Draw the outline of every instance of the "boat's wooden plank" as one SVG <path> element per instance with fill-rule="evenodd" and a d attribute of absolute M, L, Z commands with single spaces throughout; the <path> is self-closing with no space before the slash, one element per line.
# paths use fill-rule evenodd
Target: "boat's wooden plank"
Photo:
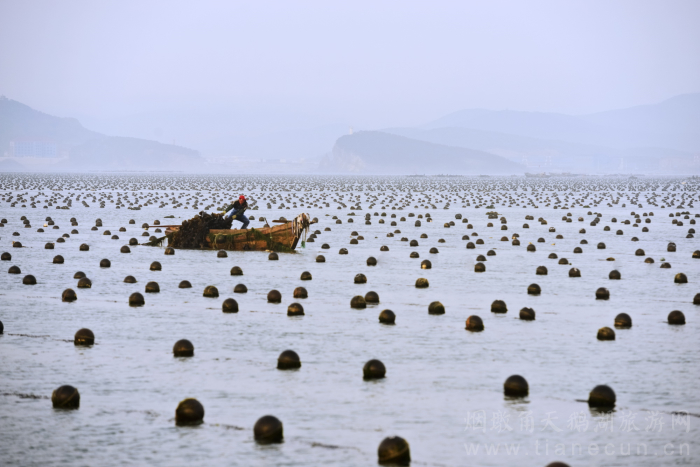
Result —
<path fill-rule="evenodd" d="M 252 230 L 234 229 L 210 229 L 209 234 L 215 237 L 222 235 L 234 238 L 228 241 L 225 246 L 217 246 L 216 241 L 212 242 L 208 237 L 206 240 L 207 244 L 205 248 L 214 249 L 224 248 L 230 251 L 262 250 L 266 250 L 268 246 L 266 239 L 253 239 L 249 234 Z M 270 238 L 275 242 L 284 245 L 289 248 L 295 249 L 299 239 L 294 236 L 291 221 L 281 224 L 254 230 L 264 236 Z M 174 226 L 166 229 L 166 234 L 170 234 L 178 231 L 181 226 Z"/>

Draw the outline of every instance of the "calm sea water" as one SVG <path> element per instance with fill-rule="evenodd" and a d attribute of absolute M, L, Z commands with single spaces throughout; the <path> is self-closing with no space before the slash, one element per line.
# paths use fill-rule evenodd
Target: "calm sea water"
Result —
<path fill-rule="evenodd" d="M 696 238 L 685 238 L 692 225 L 674 226 L 668 213 L 700 210 L 652 207 L 621 207 L 630 194 L 621 190 L 621 204 L 562 209 L 495 205 L 499 215 L 508 218 L 508 232 L 484 214 L 490 209 L 453 203 L 448 207 L 365 208 L 348 224 L 351 203 L 339 211 L 335 202 L 324 208 L 266 209 L 265 196 L 283 186 L 308 199 L 318 194 L 324 179 L 300 192 L 298 179 L 272 179 L 250 191 L 261 208 L 248 214 L 272 218 L 306 211 L 319 218 L 317 241 L 270 262 L 266 252 L 231 252 L 219 259 L 213 251 L 177 251 L 174 256 L 163 255 L 163 248 L 135 246 L 128 255 L 118 252 L 131 236 L 143 241 L 141 225 L 159 219 L 164 224 L 189 218 L 195 211 L 152 205 L 138 211 L 74 204 L 70 210 L 13 207 L 0 202 L 0 216 L 9 222 L 0 231 L 2 250 L 12 254 L 12 261 L 3 261 L 0 319 L 6 329 L 0 337 L 0 457 L 2 465 L 376 465 L 376 448 L 386 436 L 398 435 L 410 442 L 413 465 L 543 466 L 557 459 L 575 465 L 700 465 L 700 338 L 700 307 L 691 303 L 699 289 L 700 260 L 690 257 L 700 246 Z M 270 413 L 284 422 L 284 444 L 264 446 L 254 443 L 252 430 L 256 419 Z M 204 423 L 196 427 L 175 427 L 174 412 L 179 400 L 195 396 L 206 408 Z M 584 401 L 595 385 L 608 384 L 618 395 L 613 414 L 593 412 Z M 53 389 L 65 384 L 76 386 L 82 397 L 79 411 L 53 410 L 50 399 Z M 597 341 L 596 332 L 624 311 L 634 319 L 632 329 L 616 330 L 616 341 Z M 504 399 L 503 381 L 515 373 L 528 380 L 531 394 L 525 399 Z M 392 180 L 377 178 L 353 193 L 368 204 L 368 197 L 385 196 Z M 277 371 L 276 359 L 284 349 L 295 349 L 303 363 L 299 371 Z M 373 357 L 387 365 L 386 379 L 368 382 L 362 379 L 362 366 Z M 377 291 L 381 304 L 361 310 L 349 308 L 352 296 Z M 95 332 L 96 346 L 75 348 L 72 335 L 83 326 Z M 172 345 L 185 337 L 196 346 L 193 358 L 173 358 Z M 464 183 L 442 179 L 431 196 L 451 196 Z M 621 225 L 632 211 L 654 213 L 651 224 Z M 470 314 L 483 318 L 484 333 L 467 332 L 463 323 Z M 15 184 L 20 178 L 3 178 L 2 194 L 34 192 Z M 80 269 L 93 281 L 92 289 L 77 289 L 73 274 Z M 498 254 L 487 257 L 485 273 L 474 273 L 475 257 L 491 249 Z M 674 309 L 686 314 L 686 326 L 667 325 L 666 316 Z M 385 308 L 396 312 L 396 326 L 380 325 L 377 315 Z M 239 314 L 222 314 L 221 303 L 230 296 L 239 302 Z M 387 212 L 386 224 L 364 224 L 364 213 Z M 475 232 L 486 243 L 467 250 L 461 236 Z M 287 317 L 286 307 L 297 300 L 304 306 L 305 317 Z M 435 221 L 416 228 L 408 213 L 430 214 Z M 519 321 L 517 312 L 526 305 L 538 313 L 535 322 Z M 496 298 L 507 302 L 508 314 L 494 315 L 489 307 Z M 428 315 L 428 304 L 437 299 L 445 305 L 446 315 Z M 74 229 L 80 231 L 48 251 L 43 245 Z M 143 292 L 146 306 L 128 307 L 128 295 Z M 77 302 L 62 303 L 61 292 L 70 287 L 77 291 Z M 274 288 L 283 294 L 282 304 L 269 304 L 265 296 Z M 308 299 L 294 300 L 291 292 L 300 285 L 308 290 Z M 60 228 L 36 232 L 50 215 Z M 158 281 L 161 293 L 144 294 L 147 281 Z M 201 296 L 206 285 L 216 285 L 220 298 Z M 595 300 L 598 287 L 610 289 L 610 300 Z M 540 297 L 525 293 L 530 283 L 542 286 Z M 547 258 L 553 252 L 568 259 L 572 267 Z M 131 181 L 130 187 L 148 193 L 150 184 Z M 499 239 L 519 233 L 520 247 Z M 688 284 L 674 284 L 675 273 L 687 273 Z M 601 223 L 592 228 L 590 211 L 602 213 Z M 352 230 L 365 237 L 357 245 L 349 245 Z M 525 214 L 546 218 L 548 225 L 525 220 Z M 428 289 L 414 288 L 420 276 L 431 281 Z M 21 284 L 26 273 L 38 278 L 35 286 Z M 621 271 L 622 281 L 608 280 L 611 269 Z M 358 272 L 367 275 L 367 284 L 352 283 Z M 247 285 L 247 294 L 232 293 L 238 282 Z M 570 267 L 580 268 L 582 278 L 567 277 Z M 229 276 L 232 266 L 241 266 L 244 276 Z M 6 274 L 11 265 L 20 266 L 22 275 Z M 29 217 L 33 228 L 22 228 L 21 215 Z M 546 276 L 534 275 L 540 264 L 549 268 Z M 149 271 L 152 261 L 162 262 L 162 271 Z M 300 281 L 301 271 L 310 271 L 314 280 Z M 194 285 L 190 290 L 177 288 L 185 278 Z M 678 245 L 675 254 L 665 251 L 669 240 Z M 419 268 L 424 258 L 433 262 L 430 271 Z M 365 265 L 369 255 L 379 260 L 375 268 Z M 65 264 L 51 263 L 57 253 L 65 257 Z M 111 268 L 98 267 L 102 258 L 111 259 Z M 128 274 L 139 280 L 135 285 L 122 282 Z M 90 232 L 98 216 L 105 227 Z M 536 253 L 525 252 L 529 241 L 537 245 Z M 472 230 L 454 215 L 468 217 Z M 12 239 L 21 241 L 24 248 L 11 248 Z M 314 262 L 319 253 L 326 255 L 326 263 Z M 91 245 L 88 252 L 78 251 L 82 242 Z M 416 248 L 400 237 L 419 240 Z M 197 190 L 206 198 L 211 191 L 205 187 Z M 643 258 L 633 255 L 639 247 L 645 250 Z M 571 211 L 573 223 L 560 220 Z M 119 240 L 101 234 L 108 228 Z M 672 268 L 659 268 L 665 258 Z M 69 226 L 73 216 L 80 226 Z"/>

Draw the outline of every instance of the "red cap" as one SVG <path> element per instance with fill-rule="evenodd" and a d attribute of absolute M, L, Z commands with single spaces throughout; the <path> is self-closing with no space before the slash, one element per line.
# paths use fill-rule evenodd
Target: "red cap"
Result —
<path fill-rule="evenodd" d="M 239 198 L 239 199 L 244 200 L 246 199 L 244 195 L 240 195 Z"/>

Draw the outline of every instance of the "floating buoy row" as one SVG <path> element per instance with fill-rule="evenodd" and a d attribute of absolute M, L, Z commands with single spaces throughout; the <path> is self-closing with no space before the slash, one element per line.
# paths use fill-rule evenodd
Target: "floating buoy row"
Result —
<path fill-rule="evenodd" d="M 651 212 L 631 212 L 629 216 L 618 213 L 613 217 L 592 211 L 601 203 L 618 204 L 623 196 L 619 193 L 611 198 L 607 193 L 618 193 L 610 187 L 619 186 L 614 182 L 602 180 L 587 183 L 592 188 L 587 191 L 579 184 L 566 180 L 496 180 L 485 182 L 472 179 L 458 180 L 449 183 L 429 180 L 392 181 L 387 184 L 389 188 L 373 194 L 360 190 L 359 195 L 355 196 L 356 186 L 352 186 L 341 178 L 321 183 L 312 179 L 308 187 L 325 188 L 324 193 L 316 189 L 302 193 L 284 192 L 284 183 L 273 184 L 264 177 L 251 177 L 242 183 L 251 185 L 253 211 L 266 202 L 268 208 L 291 209 L 308 209 L 330 209 L 331 202 L 339 209 L 349 211 L 347 221 L 334 216 L 332 220 L 342 228 L 360 224 L 359 219 L 352 220 L 357 211 L 379 209 L 373 213 L 368 212 L 364 217 L 365 226 L 374 223 L 384 224 L 385 220 L 393 226 L 400 224 L 411 232 L 427 230 L 435 218 L 435 227 L 450 229 L 466 227 L 468 235 L 461 236 L 468 250 L 477 250 L 487 243 L 492 232 L 501 231 L 509 236 L 501 237 L 501 241 L 506 242 L 506 251 L 499 250 L 496 262 L 506 255 L 512 244 L 514 250 L 520 245 L 526 245 L 527 257 L 537 261 L 529 271 L 538 276 L 550 276 L 567 271 L 570 278 L 582 278 L 582 271 L 564 258 L 558 258 L 556 253 L 549 254 L 549 258 L 556 260 L 559 265 L 567 265 L 567 268 L 547 267 L 535 259 L 542 255 L 546 234 L 536 240 L 537 228 L 551 234 L 548 238 L 562 239 L 569 234 L 558 225 L 552 225 L 555 220 L 541 217 L 536 221 L 531 211 L 524 219 L 529 222 L 521 227 L 534 235 L 530 240 L 517 233 L 517 228 L 495 209 L 499 206 L 520 207 L 534 209 L 553 206 L 565 210 L 591 206 L 591 210 L 577 218 L 569 212 L 562 216 L 562 223 L 590 222 L 587 235 L 584 228 L 573 230 L 584 236 L 602 232 L 617 236 L 607 243 L 617 245 L 621 237 L 633 242 L 645 239 L 642 234 L 625 238 L 631 232 L 645 232 L 661 220 Z M 167 186 L 158 185 L 160 177 L 145 178 L 154 181 L 150 189 L 157 189 L 167 193 L 135 195 L 133 191 L 117 190 L 112 193 L 84 191 L 83 196 L 110 202 L 116 196 L 116 208 L 156 208 L 191 209 L 222 204 L 225 200 L 218 193 L 229 181 L 208 181 L 196 186 L 190 181 L 183 181 L 181 186 L 189 186 L 196 189 L 198 194 L 177 194 Z M 387 237 L 402 243 L 382 245 L 379 249 L 382 253 L 366 258 L 367 267 L 381 266 L 380 261 L 398 251 L 418 259 L 427 252 L 434 255 L 433 260 L 445 255 L 446 250 L 430 245 L 427 233 L 420 233 L 420 240 L 412 239 L 410 233 L 403 237 L 398 229 L 387 233 Z M 644 203 L 654 207 L 663 195 L 663 206 L 677 206 L 678 211 L 671 213 L 674 226 L 682 226 L 683 222 L 695 225 L 695 220 L 684 210 L 686 205 L 692 208 L 692 197 L 686 196 L 687 189 L 681 193 L 665 192 L 661 195 L 639 194 L 626 190 L 627 202 L 633 205 L 634 209 L 641 208 L 642 198 L 646 196 Z M 485 226 L 477 219 L 469 219 L 462 213 L 453 214 L 456 221 L 443 222 L 437 215 L 424 212 L 417 215 L 413 212 L 401 213 L 404 209 L 437 209 L 438 203 L 447 210 L 451 203 L 469 208 L 483 207 L 491 210 L 487 214 L 489 222 Z M 411 461 L 409 443 L 401 437 L 388 437 L 381 442 L 378 449 L 378 462 L 383 463 L 405 464 Z M 275 443 L 283 440 L 282 422 L 269 414 L 259 419 L 254 426 L 254 439 L 261 443 Z M 197 399 L 189 398 L 177 404 L 175 421 L 178 426 L 197 425 L 204 421 L 204 407 Z M 616 331 L 623 335 L 625 329 L 632 328 L 632 318 L 624 313 L 619 313 L 609 327 L 599 328 L 596 338 L 601 341 L 615 341 Z M 615 406 L 616 400 L 614 391 L 609 386 L 599 385 L 591 391 L 587 400 L 590 407 L 608 409 Z M 77 389 L 70 386 L 63 386 L 55 390 L 51 400 L 55 408 L 79 408 L 80 398 Z M 521 375 L 511 375 L 503 384 L 504 396 L 508 398 L 529 396 L 529 384 Z M 576 241 L 580 246 L 566 248 L 576 258 L 584 257 L 608 248 L 605 243 L 578 237 Z M 365 380 L 381 380 L 387 377 L 387 369 L 380 360 L 373 359 L 365 363 L 362 373 Z M 300 370 L 302 363 L 299 355 L 292 350 L 284 350 L 277 359 L 277 370 Z M 474 273 L 484 273 L 485 278 L 493 269 L 492 265 L 497 252 L 492 249 L 486 253 L 476 255 Z M 343 240 L 345 247 L 338 249 L 338 255 L 349 255 L 341 260 L 352 259 L 353 248 L 366 242 L 363 236 L 365 232 L 353 231 L 349 240 Z M 378 292 L 370 291 L 363 295 L 353 296 L 349 302 L 352 309 L 365 309 L 369 305 L 380 303 Z M 64 248 L 63 244 L 78 243 L 75 238 L 85 238 L 75 230 L 54 241 L 42 244 L 47 251 Z M 190 358 L 194 356 L 194 345 L 185 338 L 173 345 L 173 356 L 179 358 Z M 74 335 L 74 345 L 81 347 L 95 345 L 95 335 L 88 329 L 81 329 Z M 119 238 L 111 233 L 119 226 L 108 226 L 111 230 L 103 230 L 102 220 L 98 219 L 88 234 L 94 231 L 101 235 L 95 242 Z M 471 332 L 488 332 L 481 317 L 476 315 L 470 315 L 465 322 L 465 329 Z M 397 325 L 397 314 L 389 309 L 384 309 L 379 314 L 378 320 L 381 325 Z M 589 296 L 591 300 L 595 297 L 599 306 L 605 306 L 610 298 L 610 291 L 603 286 Z M 647 253 L 655 254 L 649 246 L 643 244 L 644 248 L 630 249 L 624 254 L 636 257 L 640 264 Z M 233 298 L 225 298 L 220 309 L 225 313 L 238 313 L 239 303 Z M 671 325 L 685 325 L 685 316 L 681 311 L 675 310 L 668 314 L 667 323 Z M 92 280 L 79 271 L 73 276 L 77 281 L 77 289 L 92 288 Z M 428 304 L 428 314 L 437 316 L 446 314 L 445 306 L 437 300 Z M 518 311 L 518 319 L 525 321 L 535 321 L 536 314 L 534 308 L 524 307 Z M 267 291 L 266 299 L 269 303 L 280 304 L 284 301 L 282 291 L 274 289 Z M 287 306 L 287 316 L 304 316 L 304 308 L 299 302 L 295 302 Z M 491 305 L 491 312 L 502 315 L 509 312 L 504 300 L 495 300 Z M 142 291 L 145 295 L 162 292 L 158 281 L 148 281 Z M 172 265 L 166 257 L 163 265 L 157 261 L 151 262 L 149 269 L 155 275 Z M 129 296 L 128 304 L 132 306 L 145 306 L 143 293 L 136 292 Z M 35 286 L 42 276 L 35 271 L 30 271 L 38 275 L 27 274 L 21 280 L 24 285 Z M 666 252 L 673 255 L 686 248 L 687 244 L 670 242 L 666 247 Z M 121 246 L 119 251 L 124 254 L 131 254 L 139 244 L 136 238 L 131 238 L 128 245 Z M 353 284 L 371 284 L 372 273 L 354 275 Z M 292 293 L 294 301 L 308 298 L 308 291 L 303 287 L 296 287 Z M 209 298 L 219 298 L 219 289 L 214 285 L 208 285 L 202 295 Z M 78 298 L 74 289 L 66 289 L 61 296 L 64 302 L 73 302 Z M 527 287 L 527 294 L 536 296 L 546 294 L 538 284 L 534 283 Z M 673 282 L 681 287 L 688 283 L 689 277 L 680 272 L 674 275 Z M 511 191 L 508 195 L 497 191 L 497 186 L 513 188 L 525 188 L 530 191 L 524 193 Z M 415 282 L 415 288 L 427 290 L 431 286 L 427 278 L 418 278 Z M 270 252 L 266 259 L 284 264 L 287 257 Z M 237 284 L 232 293 L 245 294 L 249 291 L 245 284 Z M 211 255 L 220 258 L 229 258 L 229 253 L 224 250 L 213 250 Z M 607 275 L 610 280 L 622 280 L 620 272 L 616 268 Z M 420 263 L 421 270 L 430 270 L 432 266 L 431 260 L 423 259 Z M 235 265 L 230 271 L 230 276 L 242 276 L 244 271 Z M 601 228 L 600 223 L 619 223 L 627 226 L 624 230 L 605 225 Z M 55 255 L 52 264 L 61 265 L 66 261 L 62 255 Z M 111 268 L 112 262 L 106 258 L 99 262 L 100 268 Z M 304 270 L 299 278 L 303 281 L 312 280 L 312 274 Z M 190 281 L 182 280 L 177 287 L 185 289 L 192 288 Z M 438 195 L 429 191 L 438 187 L 451 188 Z M 15 194 L 12 203 L 23 202 L 25 194 Z M 314 252 L 316 263 L 325 263 L 327 258 Z M 47 218 L 45 227 L 58 228 L 53 219 Z M 165 255 L 172 256 L 176 254 L 175 249 L 168 247 L 163 250 Z M 322 231 L 316 231 L 307 241 L 313 245 L 315 240 Z M 12 261 L 12 255 L 7 252 L 1 254 L 1 260 Z M 658 259 L 661 263 L 661 269 L 672 267 L 664 258 Z M 12 274 L 22 274 L 18 266 L 12 266 L 8 272 Z M 333 242 L 322 243 L 320 250 L 330 250 Z M 84 243 L 79 246 L 79 251 L 90 251 L 90 245 Z M 124 283 L 138 283 L 133 276 L 126 276 Z M 554 188 L 569 190 L 566 195 L 555 194 Z M 700 260 L 700 250 L 692 252 L 692 258 Z M 103 181 L 92 178 L 94 186 L 100 187 Z M 693 238 L 695 232 L 692 228 L 687 231 L 687 238 Z M 14 241 L 13 248 L 27 248 L 19 242 Z M 693 298 L 693 303 L 700 305 L 700 293 Z M 41 204 L 42 196 L 37 195 L 32 201 Z M 555 462 L 549 467 L 561 467 L 567 464 Z M 31 228 L 29 220 L 24 218 L 24 228 Z M 653 264 L 655 259 L 648 257 L 643 262 Z M 377 182 L 366 179 L 361 182 L 368 184 Z M 77 225 L 78 221 L 73 217 L 70 224 Z M 126 227 L 119 227 L 119 232 L 127 232 Z M 161 225 L 158 219 L 149 225 Z M 469 210 L 476 216 L 483 212 Z M 3 228 L 7 222 L 4 218 L 0 224 Z M 128 224 L 136 225 L 135 219 L 131 219 Z M 190 196 L 191 200 L 179 199 L 184 196 Z M 214 189 L 207 193 L 207 184 Z M 336 257 L 329 257 L 328 262 L 332 263 Z M 5 329 L 0 321 L 0 333 Z M 76 199 L 73 193 L 67 200 Z M 445 239 L 439 239 L 437 243 L 445 243 Z M 17 250 L 21 260 L 22 250 Z M 188 206 L 184 206 L 189 201 L 194 201 Z M 324 232 L 330 231 L 330 227 L 326 227 Z M 396 213 L 386 212 L 396 209 Z M 167 285 L 161 281 L 165 290 Z M 619 289 L 613 289 L 616 295 Z M 602 343 L 598 345 L 616 345 Z M 434 276 L 429 276 L 434 283 Z M 655 223 L 650 225 L 653 218 Z"/>

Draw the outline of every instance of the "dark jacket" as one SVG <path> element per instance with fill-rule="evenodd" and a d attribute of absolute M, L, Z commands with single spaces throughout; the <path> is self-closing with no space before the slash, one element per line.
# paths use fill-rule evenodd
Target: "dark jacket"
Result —
<path fill-rule="evenodd" d="M 243 203 L 240 202 L 240 200 L 238 200 L 234 202 L 232 206 L 235 211 L 239 211 L 239 210 L 248 208 L 248 206 L 247 201 L 243 201 Z"/>

